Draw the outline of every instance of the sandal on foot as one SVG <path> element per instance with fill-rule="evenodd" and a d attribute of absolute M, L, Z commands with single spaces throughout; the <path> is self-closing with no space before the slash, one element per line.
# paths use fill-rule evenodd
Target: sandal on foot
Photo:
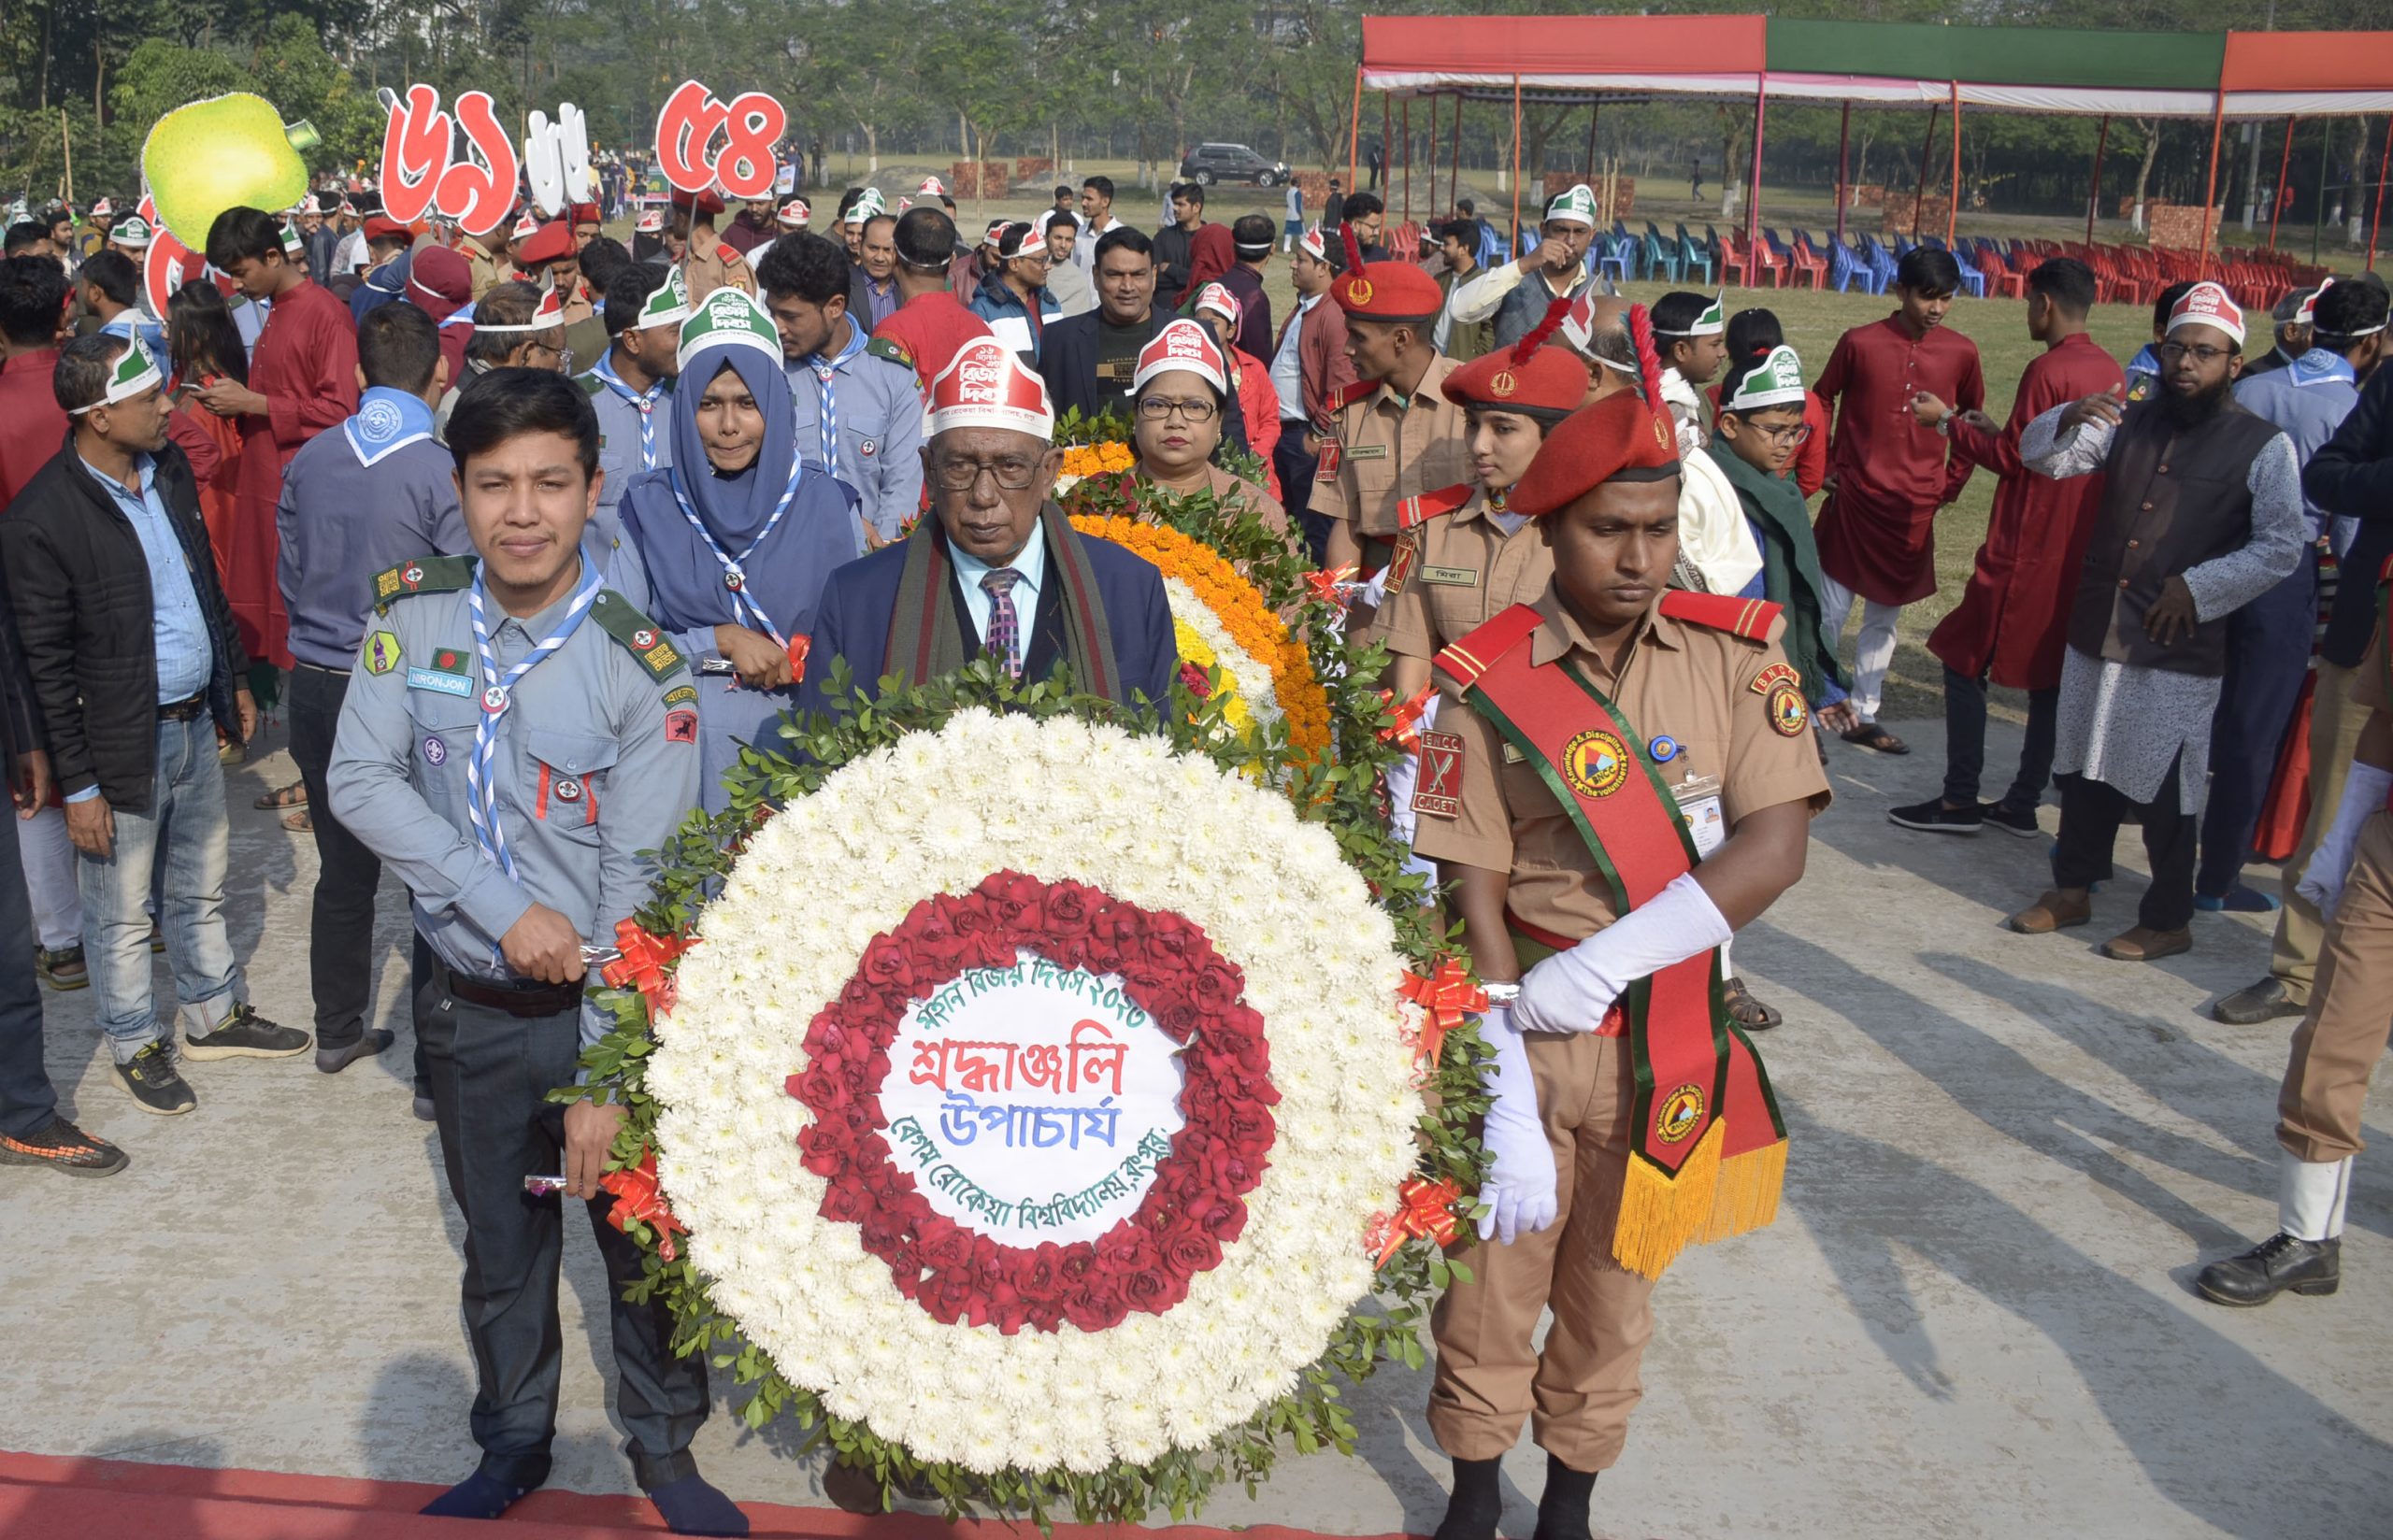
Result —
<path fill-rule="evenodd" d="M 1723 981 L 1723 1005 L 1733 1021 L 1741 1029 L 1748 1032 L 1773 1029 L 1784 1022 L 1784 1014 L 1754 998 L 1740 976 L 1732 976 Z"/>
<path fill-rule="evenodd" d="M 253 807 L 260 810 L 270 810 L 306 806 L 308 799 L 304 780 L 294 782 L 265 793 L 253 800 Z"/>
<path fill-rule="evenodd" d="M 1882 753 L 1892 755 L 1907 755 L 1910 751 L 1908 744 L 1875 721 L 1860 723 L 1840 734 L 1843 741 Z"/>

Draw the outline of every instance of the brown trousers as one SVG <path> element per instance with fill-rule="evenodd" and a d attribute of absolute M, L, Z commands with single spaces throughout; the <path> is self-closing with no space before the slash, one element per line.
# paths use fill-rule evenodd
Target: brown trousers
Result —
<path fill-rule="evenodd" d="M 1642 1395 L 1638 1365 L 1652 1333 L 1651 1282 L 1618 1266 L 1609 1249 L 1626 1172 L 1634 1083 L 1625 1038 L 1530 1034 L 1527 1053 L 1558 1176 L 1559 1220 L 1543 1233 L 1520 1234 L 1511 1246 L 1477 1241 L 1456 1256 L 1473 1276 L 1452 1286 L 1435 1305 L 1432 1322 L 1438 1360 L 1426 1420 L 1440 1447 L 1454 1460 L 1490 1460 L 1510 1451 L 1529 1417 L 1535 1443 L 1578 1472 L 1606 1470 L 1620 1458 L 1631 1412 Z M 1541 1355 L 1533 1345 L 1533 1333 L 1549 1304 L 1555 1317 Z"/>
<path fill-rule="evenodd" d="M 2349 699 L 2357 670 L 2332 664 L 2319 659 L 2309 734 L 2311 777 L 2309 812 L 2300 840 L 2282 869 L 2296 881 L 2338 812 L 2344 778 L 2355 758 L 2358 738 L 2371 711 Z M 2293 880 L 2286 881 L 2273 941 L 2271 975 L 2286 986 L 2290 1000 L 2302 1005 L 2310 1003 L 2328 926 L 2312 905 L 2293 891 Z"/>
<path fill-rule="evenodd" d="M 2360 1124 L 2371 1074 L 2393 1033 L 2393 812 L 2378 811 L 2362 826 L 2351 872 L 2326 935 L 2306 1015 L 2294 1034 L 2289 1062 L 2280 1095 L 2278 1141 L 2300 1161 L 2329 1163 L 2356 1154 L 2361 1149 Z"/>

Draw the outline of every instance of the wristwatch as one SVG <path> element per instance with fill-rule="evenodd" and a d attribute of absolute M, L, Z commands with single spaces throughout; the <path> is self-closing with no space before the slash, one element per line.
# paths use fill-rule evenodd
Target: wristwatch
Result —
<path fill-rule="evenodd" d="M 1482 985 L 1491 1006 L 1510 1006 L 1516 1001 L 1522 988 L 1517 981 L 1507 982 L 1486 982 Z"/>

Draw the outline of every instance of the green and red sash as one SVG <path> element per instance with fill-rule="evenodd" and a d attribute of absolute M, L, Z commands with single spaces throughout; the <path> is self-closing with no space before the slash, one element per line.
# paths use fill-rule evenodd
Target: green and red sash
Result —
<path fill-rule="evenodd" d="M 1760 1060 L 1723 1006 L 1716 950 L 1709 949 L 1632 983 L 1622 1000 L 1636 1089 L 1632 1152 L 1612 1251 L 1622 1266 L 1656 1278 L 1684 1247 L 1758 1229 L 1774 1220 L 1787 1151 L 1784 1126 Z M 1559 663 L 1533 665 L 1529 642 L 1542 619 L 1530 606 L 1515 605 L 1440 653 L 1436 665 L 1462 688 L 1463 697 L 1519 749 L 1568 812 L 1597 863 L 1617 914 L 1625 916 L 1695 866 L 1698 858 L 1687 829 L 1636 730 L 1598 689 Z"/>

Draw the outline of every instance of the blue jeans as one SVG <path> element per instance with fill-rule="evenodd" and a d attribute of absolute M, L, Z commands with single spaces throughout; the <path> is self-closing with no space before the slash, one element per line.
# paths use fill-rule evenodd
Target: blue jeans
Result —
<path fill-rule="evenodd" d="M 117 1062 L 126 1062 L 150 1043 L 173 1038 L 153 1009 L 147 903 L 155 882 L 160 896 L 160 915 L 186 1035 L 212 1029 L 245 994 L 241 972 L 231 949 L 222 911 L 230 832 L 214 723 L 205 712 L 189 721 L 158 720 L 155 781 L 151 807 L 144 813 L 114 808 L 114 852 L 107 860 L 79 853 L 78 873 L 84 915 L 86 958 L 100 1021 Z"/>

